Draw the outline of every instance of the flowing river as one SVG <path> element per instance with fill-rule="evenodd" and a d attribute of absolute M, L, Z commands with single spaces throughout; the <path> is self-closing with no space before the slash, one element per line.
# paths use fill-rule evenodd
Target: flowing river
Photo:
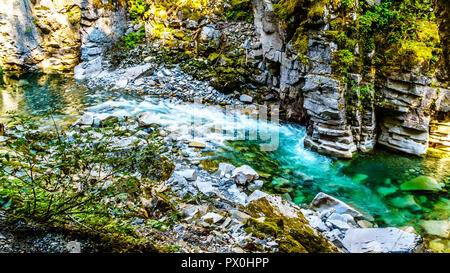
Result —
<path fill-rule="evenodd" d="M 257 121 L 239 113 L 231 114 L 222 108 L 192 103 L 182 103 L 150 96 L 133 96 L 120 91 L 90 90 L 78 84 L 69 77 L 58 75 L 46 75 L 30 74 L 16 78 L 5 78 L 0 86 L 0 119 L 4 118 L 10 111 L 20 114 L 39 116 L 51 109 L 55 110 L 61 124 L 72 124 L 85 110 L 97 115 L 135 116 L 143 112 L 152 111 L 166 130 L 192 133 L 191 127 L 197 133 L 190 137 L 194 140 L 208 144 L 208 150 L 202 163 L 203 167 L 213 171 L 219 162 L 228 162 L 235 165 L 248 164 L 260 173 L 265 182 L 266 190 L 283 194 L 287 198 L 302 206 L 307 205 L 317 193 L 324 192 L 340 199 L 371 215 L 379 226 L 412 226 L 422 234 L 421 223 L 427 220 L 450 220 L 450 199 L 448 191 L 450 180 L 450 162 L 448 158 L 410 157 L 378 149 L 373 153 L 358 156 L 351 160 L 336 160 L 305 149 L 303 143 L 306 132 L 304 127 L 292 124 L 266 124 L 265 130 L 270 134 L 276 133 L 279 138 L 277 149 L 270 151 L 261 150 L 260 141 L 240 139 L 222 132 L 233 127 L 238 132 L 260 130 L 261 126 Z M 430 177 L 445 185 L 442 190 L 436 192 L 400 190 L 400 184 L 422 175 Z M 221 130 L 213 130 L 219 126 Z"/>

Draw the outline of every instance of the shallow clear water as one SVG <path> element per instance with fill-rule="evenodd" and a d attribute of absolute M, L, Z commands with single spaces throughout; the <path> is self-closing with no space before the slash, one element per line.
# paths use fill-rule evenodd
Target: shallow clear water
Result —
<path fill-rule="evenodd" d="M 381 150 L 346 161 L 335 160 L 304 149 L 303 140 L 306 132 L 304 127 L 290 124 L 266 124 L 265 129 L 279 133 L 279 145 L 275 151 L 262 151 L 258 141 L 250 140 L 236 140 L 232 135 L 223 133 L 235 128 L 237 136 L 248 130 L 262 129 L 262 124 L 239 113 L 234 114 L 226 113 L 223 108 L 190 103 L 175 103 L 153 97 L 135 97 L 119 92 L 100 90 L 89 90 L 76 84 L 69 76 L 26 75 L 21 78 L 9 79 L 5 78 L 0 88 L 0 116 L 5 116 L 7 111 L 14 110 L 20 114 L 41 115 L 50 110 L 55 110 L 59 115 L 60 122 L 70 124 L 85 110 L 97 115 L 135 116 L 140 113 L 151 110 L 167 130 L 178 132 L 180 137 L 207 143 L 214 152 L 208 161 L 208 166 L 214 168 L 215 163 L 227 161 L 237 165 L 246 163 L 256 169 L 265 180 L 267 189 L 284 194 L 288 198 L 301 205 L 307 205 L 318 192 L 324 192 L 343 200 L 370 214 L 380 226 L 397 226 L 412 225 L 420 231 L 419 222 L 427 219 L 449 220 L 450 200 L 448 191 L 450 179 L 450 159 L 408 157 Z M 431 176 L 446 185 L 442 191 L 437 192 L 403 191 L 399 189 L 400 184 L 419 175 Z"/>

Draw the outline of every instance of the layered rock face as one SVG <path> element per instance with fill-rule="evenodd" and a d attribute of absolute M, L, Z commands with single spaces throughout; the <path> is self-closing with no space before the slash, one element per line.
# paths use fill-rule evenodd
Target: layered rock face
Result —
<path fill-rule="evenodd" d="M 304 141 L 306 147 L 328 156 L 350 158 L 357 152 L 370 152 L 377 143 L 393 150 L 416 155 L 423 155 L 431 147 L 448 152 L 450 148 L 450 131 L 448 74 L 448 47 L 443 47 L 444 66 L 431 77 L 414 68 L 411 72 L 386 75 L 375 72 L 349 74 L 346 79 L 338 74 L 333 66 L 334 56 L 340 49 L 330 36 L 331 21 L 341 17 L 354 23 L 359 19 L 355 9 L 344 11 L 335 8 L 341 5 L 340 1 L 320 1 L 321 12 L 308 19 L 304 28 L 303 51 L 299 53 L 298 44 L 299 37 L 290 38 L 274 8 L 274 0 L 253 0 L 253 10 L 256 35 L 250 26 L 244 33 L 242 24 L 223 22 L 207 24 L 188 20 L 177 28 L 200 29 L 199 45 L 206 52 L 217 50 L 216 58 L 210 60 L 221 67 L 213 76 L 212 86 L 224 92 L 230 92 L 242 85 L 255 85 L 255 90 L 264 90 L 264 101 L 279 100 L 288 119 L 307 126 L 307 135 Z M 118 1 L 74 0 L 11 0 L 0 0 L 0 61 L 3 69 L 70 70 L 83 61 L 75 70 L 78 79 L 100 74 L 104 67 L 103 53 L 131 28 L 127 23 L 127 8 Z M 230 56 L 255 65 L 252 69 L 250 84 L 232 73 Z M 448 41 L 448 7 L 437 0 L 437 10 L 440 40 L 444 46 Z M 239 44 L 238 50 L 228 49 L 239 53 L 225 55 L 217 48 L 221 40 L 225 44 Z M 366 92 L 358 87 L 373 85 L 373 92 Z M 359 56 L 362 47 L 358 43 L 353 53 Z M 243 102 L 254 101 L 244 97 Z M 127 80 L 121 82 L 126 86 Z"/>
<path fill-rule="evenodd" d="M 122 7 L 117 3 L 105 5 L 98 1 L 88 0 L 39 0 L 35 1 L 25 0 L 0 0 L 0 33 L 2 45 L 0 49 L 0 61 L 4 70 L 41 70 L 45 71 L 60 70 L 70 70 L 78 64 L 81 56 L 85 59 L 93 58 L 101 53 L 114 41 L 123 34 L 126 23 L 126 7 Z"/>
<path fill-rule="evenodd" d="M 96 8 L 92 0 L 87 1 L 82 1 L 81 7 L 82 9 L 81 16 L 81 52 L 82 54 L 81 61 L 88 61 L 97 58 L 106 50 L 110 47 L 123 36 L 127 28 L 127 11 L 126 7 L 119 5 L 116 1 L 114 6 L 107 6 Z"/>
<path fill-rule="evenodd" d="M 286 112 L 287 118 L 307 125 L 307 135 L 304 146 L 323 154 L 346 158 L 350 158 L 360 147 L 360 151 L 370 151 L 374 145 L 375 116 L 370 108 L 361 110 L 352 121 L 348 119 L 346 113 L 345 91 L 347 87 L 343 82 L 335 77 L 331 65 L 333 60 L 332 55 L 337 49 L 337 45 L 327 39 L 324 34 L 327 29 L 327 25 L 323 19 L 315 23 L 316 29 L 309 31 L 306 55 L 307 61 L 300 61 L 297 57 L 297 53 L 291 42 L 283 40 L 283 31 L 275 32 L 268 32 L 267 30 L 277 29 L 265 27 L 264 16 L 271 15 L 273 10 L 273 4 L 269 1 L 254 1 L 255 23 L 261 36 L 263 53 L 267 62 L 273 66 L 278 65 L 278 70 L 268 70 L 271 74 L 268 78 L 280 79 L 279 87 L 273 85 L 279 93 L 282 105 Z M 355 79 L 360 82 L 360 75 L 354 75 Z M 276 17 L 270 16 L 270 21 L 277 21 Z M 284 44 L 279 46 L 279 41 L 283 41 Z M 279 23 L 272 23 L 278 27 Z"/>
<path fill-rule="evenodd" d="M 380 112 L 380 126 L 381 132 L 377 142 L 390 148 L 412 154 L 422 155 L 426 153 L 429 145 L 430 134 L 440 135 L 440 139 L 433 137 L 432 142 L 442 142 L 442 146 L 448 146 L 448 136 L 441 135 L 442 133 L 438 133 L 441 129 L 436 127 L 430 128 L 430 122 L 432 118 L 432 112 L 438 112 L 441 110 L 448 113 L 448 102 L 444 102 L 450 93 L 447 89 L 435 88 L 429 86 L 431 82 L 431 78 L 412 74 L 404 74 L 400 75 L 393 75 L 382 82 L 378 89 L 383 99 L 378 105 Z M 440 104 L 436 108 L 436 101 Z"/>
<path fill-rule="evenodd" d="M 304 124 L 308 127 L 304 146 L 323 154 L 343 158 L 351 158 L 357 151 L 366 152 L 372 151 L 376 143 L 397 151 L 415 155 L 424 155 L 430 144 L 448 151 L 449 145 L 448 137 L 449 113 L 448 89 L 442 87 L 435 78 L 417 72 L 394 74 L 386 76 L 375 74 L 348 74 L 349 81 L 337 75 L 332 66 L 333 56 L 339 48 L 329 37 L 326 32 L 330 29 L 329 21 L 340 15 L 334 14 L 332 4 L 324 4 L 322 18 L 316 18 L 308 20 L 307 39 L 307 48 L 301 59 L 291 40 L 286 40 L 286 34 L 280 29 L 278 20 L 273 14 L 273 5 L 272 1 L 254 0 L 255 27 L 261 36 L 262 54 L 268 67 L 274 67 L 278 69 L 263 69 L 260 74 L 267 74 L 265 83 L 280 94 L 280 99 L 287 118 Z M 354 87 L 372 85 L 375 91 L 362 94 L 361 90 Z M 348 16 L 356 21 L 358 15 L 354 13 Z M 272 83 L 279 78 L 279 86 Z M 359 50 L 357 45 L 355 51 Z"/>

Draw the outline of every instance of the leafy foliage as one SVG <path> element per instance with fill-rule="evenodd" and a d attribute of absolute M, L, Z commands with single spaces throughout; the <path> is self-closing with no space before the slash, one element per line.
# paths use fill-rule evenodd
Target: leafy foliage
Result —
<path fill-rule="evenodd" d="M 128 0 L 129 6 L 129 14 L 131 19 L 136 19 L 143 16 L 148 9 L 149 9 L 149 5 L 147 4 L 146 0 Z"/>
<path fill-rule="evenodd" d="M 150 187 L 154 180 L 166 180 L 171 174 L 174 165 L 165 157 L 160 155 L 164 146 L 153 137 L 133 143 L 125 147 L 117 145 L 118 137 L 125 132 L 118 129 L 116 123 L 105 124 L 103 128 L 86 128 L 86 133 L 61 131 L 57 129 L 45 131 L 39 128 L 37 122 L 28 117 L 13 117 L 13 133 L 9 132 L 7 141 L 2 143 L 0 162 L 0 207 L 13 217 L 42 223 L 60 225 L 70 222 L 92 229 L 129 234 L 133 232 L 129 218 L 142 216 L 142 198 L 150 194 L 145 190 Z"/>
<path fill-rule="evenodd" d="M 375 91 L 374 86 L 373 84 L 366 84 L 368 85 L 360 86 L 356 86 L 355 89 L 357 89 L 359 92 L 359 99 L 362 101 L 371 100 L 374 96 Z"/>
<path fill-rule="evenodd" d="M 250 22 L 253 20 L 253 14 L 251 10 L 251 1 L 249 0 L 231 0 L 231 5 L 226 12 L 226 18 L 233 21 L 244 20 Z"/>
<path fill-rule="evenodd" d="M 419 67 L 425 71 L 433 71 L 433 68 L 440 58 L 441 52 L 438 30 L 432 0 L 406 1 L 397 1 L 385 0 L 379 5 L 369 5 L 364 1 L 360 8 L 360 16 L 358 22 L 357 29 L 360 33 L 361 38 L 361 42 L 364 46 L 364 53 L 368 53 L 376 47 L 378 52 L 375 59 L 369 63 L 379 67 L 386 72 L 405 70 L 410 70 L 415 67 Z"/>
<path fill-rule="evenodd" d="M 335 68 L 338 73 L 346 75 L 352 68 L 355 64 L 356 63 L 356 59 L 352 52 L 346 49 L 342 50 L 340 50 L 333 55 L 334 59 L 332 64 Z"/>
<path fill-rule="evenodd" d="M 145 33 L 145 29 L 146 28 L 142 27 L 136 32 L 131 32 L 128 34 L 123 38 L 124 46 L 128 49 L 133 49 L 135 48 L 137 44 L 143 43 L 144 40 L 146 35 Z"/>
<path fill-rule="evenodd" d="M 339 51 L 336 55 L 335 65 L 341 64 L 345 67 L 335 66 L 335 72 L 339 74 L 345 74 L 349 72 L 361 73 L 362 72 L 371 73 L 376 70 L 382 73 L 402 72 L 416 70 L 432 73 L 440 62 L 442 51 L 434 9 L 433 0 L 409 0 L 403 1 L 381 0 L 379 4 L 375 4 L 371 1 L 359 1 L 358 6 L 354 0 L 322 0 L 318 1 L 304 0 L 280 0 L 274 6 L 275 12 L 282 21 L 282 25 L 286 31 L 288 40 L 293 39 L 293 45 L 299 50 L 300 56 L 304 50 L 308 33 L 305 29 L 314 29 L 314 24 L 324 16 L 324 7 L 332 8 L 332 13 L 338 16 L 325 18 L 330 24 L 330 30 L 326 32 L 338 46 Z M 358 14 L 356 20 L 350 16 L 354 13 Z"/>

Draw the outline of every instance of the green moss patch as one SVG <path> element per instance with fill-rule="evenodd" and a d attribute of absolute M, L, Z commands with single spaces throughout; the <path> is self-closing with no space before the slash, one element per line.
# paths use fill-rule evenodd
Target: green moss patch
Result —
<path fill-rule="evenodd" d="M 307 221 L 298 209 L 294 218 L 285 214 L 278 209 L 277 205 L 272 204 L 267 198 L 261 198 L 251 202 L 244 210 L 253 217 L 246 220 L 246 232 L 255 234 L 261 236 L 269 236 L 280 239 L 280 250 L 284 252 L 312 253 L 333 252 L 338 252 L 337 248 L 326 240 L 323 236 L 309 226 Z M 265 217 L 263 220 L 258 217 Z"/>

